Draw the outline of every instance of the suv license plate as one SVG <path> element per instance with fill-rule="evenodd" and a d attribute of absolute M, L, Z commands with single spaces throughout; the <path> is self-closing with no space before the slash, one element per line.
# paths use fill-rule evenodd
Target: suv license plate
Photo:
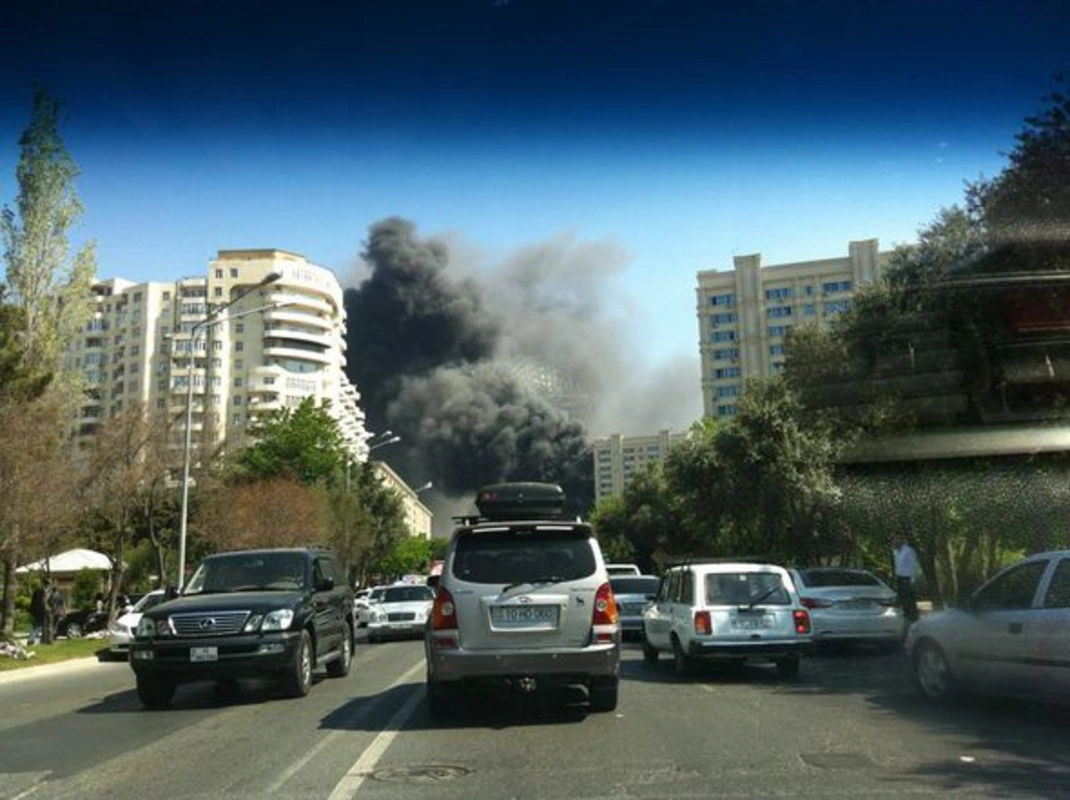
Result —
<path fill-rule="evenodd" d="M 772 627 L 773 623 L 773 618 L 769 615 L 762 615 L 758 616 L 752 616 L 738 617 L 732 620 L 732 628 L 748 630 L 761 629 Z"/>
<path fill-rule="evenodd" d="M 506 627 L 512 627 L 557 625 L 557 606 L 493 606 L 491 610 L 492 622 L 496 625 Z"/>
<path fill-rule="evenodd" d="M 190 662 L 204 662 L 217 661 L 218 657 L 218 649 L 214 646 L 209 647 L 192 647 L 190 650 Z"/>

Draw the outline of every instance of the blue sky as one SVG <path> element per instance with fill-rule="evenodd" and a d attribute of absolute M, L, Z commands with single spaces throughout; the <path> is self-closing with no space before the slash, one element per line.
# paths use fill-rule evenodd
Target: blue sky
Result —
<path fill-rule="evenodd" d="M 1064 2 L 823 0 L 734 3 L 676 0 L 468 0 L 425 2 L 173 2 L 45 0 L 5 12 L 6 50 L 0 65 L 0 199 L 11 201 L 17 137 L 26 123 L 31 84 L 40 81 L 65 102 L 64 139 L 82 171 L 78 187 L 87 209 L 81 234 L 96 239 L 101 274 L 146 280 L 200 272 L 217 249 L 272 246 L 299 252 L 349 281 L 368 225 L 392 213 L 410 218 L 424 234 L 449 233 L 496 257 L 565 232 L 579 241 L 612 240 L 630 257 L 614 289 L 635 299 L 636 360 L 697 356 L 694 290 L 697 270 L 730 266 L 733 255 L 762 252 L 764 263 L 844 255 L 849 239 L 877 237 L 887 246 L 908 241 L 939 207 L 960 200 L 964 180 L 998 171 L 1015 133 L 1066 66 L 1070 5 Z"/>

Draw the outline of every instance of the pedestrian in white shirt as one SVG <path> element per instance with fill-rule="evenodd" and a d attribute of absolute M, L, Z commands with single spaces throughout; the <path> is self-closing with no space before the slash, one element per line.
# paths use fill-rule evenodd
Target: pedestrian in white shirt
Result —
<path fill-rule="evenodd" d="M 917 553 L 912 545 L 909 537 L 904 535 L 900 538 L 898 547 L 893 551 L 895 584 L 905 619 L 912 622 L 918 619 L 918 612 L 914 584 L 920 573 Z"/>

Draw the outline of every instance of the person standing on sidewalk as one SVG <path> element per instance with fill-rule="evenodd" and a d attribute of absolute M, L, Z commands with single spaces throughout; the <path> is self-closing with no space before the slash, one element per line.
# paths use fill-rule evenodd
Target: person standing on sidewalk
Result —
<path fill-rule="evenodd" d="M 900 538 L 899 545 L 893 553 L 895 585 L 901 607 L 905 618 L 909 625 L 918 619 L 918 609 L 914 585 L 919 573 L 918 556 L 909 536 L 905 535 Z"/>
<path fill-rule="evenodd" d="M 40 643 L 43 639 L 44 629 L 46 622 L 46 609 L 45 592 L 43 586 L 38 586 L 32 592 L 29 610 L 32 622 L 32 627 L 28 637 L 27 644 L 32 645 Z"/>

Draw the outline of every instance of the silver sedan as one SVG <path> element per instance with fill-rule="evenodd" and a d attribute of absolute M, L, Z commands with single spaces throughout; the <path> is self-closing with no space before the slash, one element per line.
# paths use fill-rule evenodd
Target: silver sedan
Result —
<path fill-rule="evenodd" d="M 871 573 L 862 569 L 834 567 L 817 567 L 808 569 L 791 569 L 790 573 L 800 596 L 801 603 L 809 610 L 815 643 L 840 642 L 857 642 L 874 644 L 886 651 L 893 651 L 899 648 L 902 639 L 904 623 L 896 592 Z"/>

